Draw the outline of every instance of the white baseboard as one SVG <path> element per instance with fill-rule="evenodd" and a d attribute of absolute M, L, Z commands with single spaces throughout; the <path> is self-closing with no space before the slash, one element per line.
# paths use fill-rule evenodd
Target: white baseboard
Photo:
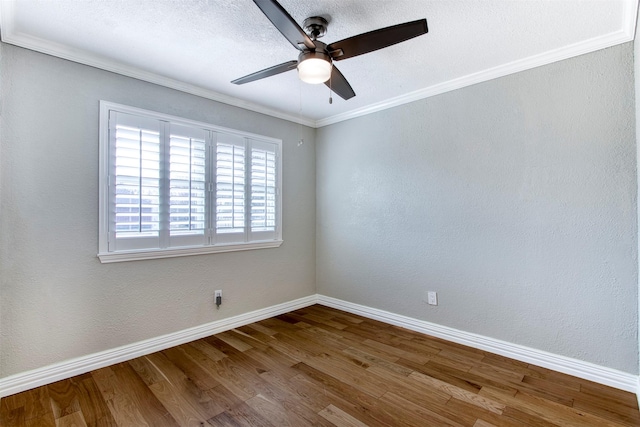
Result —
<path fill-rule="evenodd" d="M 228 318 L 147 340 L 62 362 L 0 379 L 0 397 L 6 396 L 128 360 L 255 322 L 315 304 L 320 304 L 422 333 L 543 367 L 637 394 L 640 402 L 640 377 L 635 375 L 571 358 L 554 354 L 451 328 L 377 309 L 321 295 L 313 295 Z"/>
<path fill-rule="evenodd" d="M 81 374 L 175 346 L 229 330 L 315 304 L 317 300 L 316 294 L 306 297 L 217 321 L 169 334 L 112 349 L 65 361 L 0 379 L 0 398 Z"/>
<path fill-rule="evenodd" d="M 587 362 L 483 336 L 455 329 L 373 308 L 329 297 L 318 295 L 318 303 L 323 305 L 366 317 L 471 347 L 550 369 L 559 372 L 638 394 L 640 385 L 638 376 Z"/>

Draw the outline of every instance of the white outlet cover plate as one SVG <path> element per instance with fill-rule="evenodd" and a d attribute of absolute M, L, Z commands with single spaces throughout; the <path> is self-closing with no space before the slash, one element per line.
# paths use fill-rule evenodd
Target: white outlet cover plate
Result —
<path fill-rule="evenodd" d="M 428 292 L 427 297 L 427 301 L 429 305 L 437 305 L 437 293 L 435 292 Z"/>

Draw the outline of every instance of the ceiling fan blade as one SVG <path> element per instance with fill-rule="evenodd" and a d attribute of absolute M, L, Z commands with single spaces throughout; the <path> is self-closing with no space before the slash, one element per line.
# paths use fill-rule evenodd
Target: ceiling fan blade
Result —
<path fill-rule="evenodd" d="M 345 100 L 347 100 L 355 96 L 355 93 L 350 85 L 342 73 L 333 65 L 331 74 L 331 78 L 325 82 L 326 87 L 327 85 L 330 89 L 341 97 Z"/>
<path fill-rule="evenodd" d="M 272 76 L 285 72 L 289 71 L 296 68 L 298 62 L 295 60 L 293 60 L 288 62 L 271 67 L 248 75 L 234 80 L 231 83 L 238 85 L 244 84 L 250 82 Z"/>
<path fill-rule="evenodd" d="M 428 31 L 426 18 L 420 20 L 414 21 L 383 28 L 338 41 L 327 46 L 327 49 L 334 60 L 338 61 L 367 53 L 393 45 L 427 33 Z"/>
<path fill-rule="evenodd" d="M 311 39 L 288 13 L 276 0 L 253 0 L 254 2 L 262 11 L 273 24 L 296 49 L 303 50 L 300 46 L 301 43 L 309 49 L 315 49 L 316 45 Z"/>

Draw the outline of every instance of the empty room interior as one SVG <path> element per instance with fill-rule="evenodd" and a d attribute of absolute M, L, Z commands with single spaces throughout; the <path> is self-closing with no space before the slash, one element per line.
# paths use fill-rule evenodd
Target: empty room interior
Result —
<path fill-rule="evenodd" d="M 385 426 L 500 426 L 639 425 L 638 400 L 640 380 L 638 220 L 638 149 L 640 122 L 640 44 L 636 43 L 638 0 L 585 1 L 247 0 L 74 1 L 4 0 L 0 2 L 0 420 L 1 426 L 128 425 Z M 320 62 L 321 81 L 307 80 L 305 64 Z"/>

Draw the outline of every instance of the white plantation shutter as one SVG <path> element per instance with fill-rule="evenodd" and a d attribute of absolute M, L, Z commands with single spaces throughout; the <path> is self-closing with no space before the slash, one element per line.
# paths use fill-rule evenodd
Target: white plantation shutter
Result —
<path fill-rule="evenodd" d="M 251 188 L 250 201 L 251 205 L 250 230 L 250 240 L 265 240 L 275 238 L 276 226 L 276 208 L 277 186 L 276 161 L 277 153 L 277 145 L 270 143 L 258 141 L 251 141 Z"/>
<path fill-rule="evenodd" d="M 110 222 L 111 226 L 110 250 L 126 250 L 157 246 L 159 241 L 160 219 L 160 154 L 161 150 L 160 131 L 160 123 L 156 120 L 151 120 L 127 114 L 112 112 L 111 119 L 112 173 Z"/>
<path fill-rule="evenodd" d="M 195 129 L 171 123 L 169 142 L 169 216 L 170 246 L 183 246 L 191 244 L 205 244 L 207 223 L 206 218 L 206 148 L 206 142 L 207 132 L 202 129 Z"/>
<path fill-rule="evenodd" d="M 101 102 L 100 213 L 100 260 L 106 262 L 271 247 L 278 247 L 281 243 L 280 157 L 281 141 L 106 102 Z"/>
<path fill-rule="evenodd" d="M 216 137 L 216 164 L 215 168 L 216 184 L 216 204 L 215 227 L 217 235 L 217 242 L 233 243 L 245 241 L 245 227 L 246 218 L 245 214 L 246 196 L 246 177 L 245 138 L 233 135 L 227 135 L 218 133 Z"/>

